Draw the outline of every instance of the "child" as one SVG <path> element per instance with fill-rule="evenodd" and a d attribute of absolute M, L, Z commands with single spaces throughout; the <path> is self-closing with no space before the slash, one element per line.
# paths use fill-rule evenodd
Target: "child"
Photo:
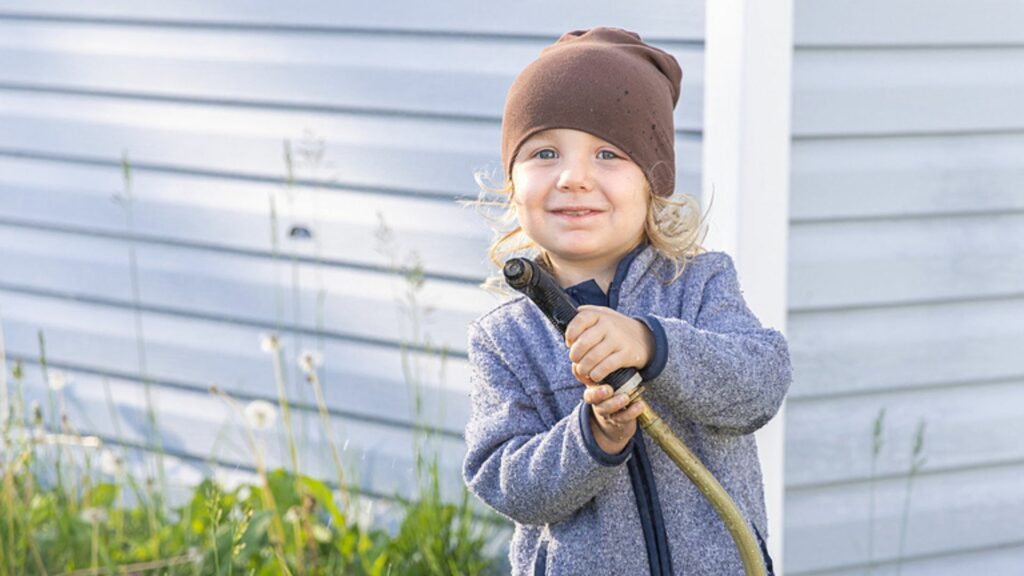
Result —
<path fill-rule="evenodd" d="M 465 434 L 468 449 L 463 470 L 467 486 L 483 501 L 516 523 L 509 554 L 513 574 L 600 575 L 640 574 L 717 576 L 744 573 L 735 544 L 714 510 L 690 481 L 635 424 L 639 411 L 599 382 L 618 367 L 639 368 L 646 385 L 645 399 L 724 486 L 753 527 L 770 571 L 761 473 L 753 433 L 777 413 L 792 378 L 787 345 L 780 332 L 763 327 L 745 305 L 730 256 L 700 249 L 692 199 L 669 201 L 675 187 L 673 109 L 678 100 L 681 72 L 673 56 L 644 43 L 636 33 L 604 27 L 566 33 L 520 74 L 509 91 L 503 117 L 502 150 L 509 209 L 519 225 L 492 245 L 491 257 L 500 267 L 502 257 L 528 248 L 581 308 L 563 338 L 530 301 L 519 295 L 469 324 L 469 358 L 472 369 L 471 415 Z"/>

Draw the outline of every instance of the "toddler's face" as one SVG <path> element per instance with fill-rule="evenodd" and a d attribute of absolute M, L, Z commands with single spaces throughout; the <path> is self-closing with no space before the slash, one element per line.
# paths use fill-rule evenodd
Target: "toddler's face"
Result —
<path fill-rule="evenodd" d="M 640 167 L 618 148 L 589 133 L 571 129 L 549 129 L 536 134 L 524 142 L 517 155 L 512 170 L 514 189 L 513 202 L 518 220 L 526 235 L 556 258 L 564 261 L 615 262 L 643 238 L 648 201 L 644 175 Z"/>

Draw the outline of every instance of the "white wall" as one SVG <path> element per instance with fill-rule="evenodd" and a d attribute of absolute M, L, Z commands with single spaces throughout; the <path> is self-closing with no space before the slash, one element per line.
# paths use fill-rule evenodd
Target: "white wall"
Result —
<path fill-rule="evenodd" d="M 786 574 L 1024 574 L 1024 443 L 1017 432 L 1024 415 L 1024 207 L 1024 27 L 1024 10 L 1019 2 L 796 2 L 795 11 L 788 333 L 796 374 L 788 405 L 786 463 Z M 908 488 L 907 473 L 917 421 L 925 420 L 924 467 Z M 883 406 L 886 410 L 883 446 L 872 475 L 872 423 Z M 902 564 L 899 560 L 904 505 L 908 510 Z"/>

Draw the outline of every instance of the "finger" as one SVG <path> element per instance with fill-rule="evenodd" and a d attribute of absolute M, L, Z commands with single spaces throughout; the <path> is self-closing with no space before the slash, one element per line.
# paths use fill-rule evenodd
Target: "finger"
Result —
<path fill-rule="evenodd" d="M 585 370 L 585 365 L 581 363 L 580 368 L 580 372 L 595 382 L 601 382 L 614 371 L 627 365 L 625 354 L 620 351 L 617 351 L 609 355 L 604 356 L 602 360 L 595 366 L 589 370 Z"/>
<path fill-rule="evenodd" d="M 578 307 L 576 315 L 566 328 L 565 335 L 566 344 L 571 347 L 577 338 L 588 328 L 598 322 L 600 315 L 592 310 L 592 306 L 585 305 Z"/>
<path fill-rule="evenodd" d="M 584 392 L 583 398 L 586 403 L 591 404 L 596 404 L 604 401 L 610 398 L 613 393 L 611 386 L 605 385 L 596 385 L 588 387 Z"/>
<path fill-rule="evenodd" d="M 595 327 L 591 327 L 581 334 L 573 344 L 569 347 L 569 357 L 574 362 L 578 362 L 596 347 L 607 340 L 607 332 Z"/>
<path fill-rule="evenodd" d="M 610 356 L 617 352 L 619 345 L 615 342 L 613 338 L 606 338 L 591 348 L 590 348 L 584 356 L 576 361 L 579 372 L 596 382 L 602 381 L 595 377 L 595 369 Z"/>
<path fill-rule="evenodd" d="M 615 413 L 609 418 L 619 426 L 626 426 L 640 415 L 642 411 L 642 405 L 638 403 L 627 406 L 628 407 Z"/>
<path fill-rule="evenodd" d="M 594 386 L 600 383 L 595 382 L 588 377 L 584 374 L 579 371 L 578 365 L 574 363 L 572 366 L 572 370 L 573 374 L 579 381 L 587 386 Z"/>
<path fill-rule="evenodd" d="M 624 394 L 616 394 L 610 398 L 594 405 L 593 409 L 595 413 L 603 417 L 611 419 L 612 416 L 625 408 L 629 401 L 628 396 Z"/>

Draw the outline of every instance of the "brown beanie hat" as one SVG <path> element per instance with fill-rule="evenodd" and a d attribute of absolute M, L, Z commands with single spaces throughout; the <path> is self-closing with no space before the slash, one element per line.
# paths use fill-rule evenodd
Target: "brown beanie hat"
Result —
<path fill-rule="evenodd" d="M 675 184 L 674 128 L 673 110 L 679 98 L 682 72 L 675 58 L 666 52 L 644 43 L 638 34 L 618 28 L 598 27 L 566 33 L 555 43 L 545 48 L 537 59 L 528 65 L 513 82 L 505 103 L 502 128 L 502 157 L 506 183 L 510 183 L 514 159 L 524 141 L 537 132 L 552 128 L 569 128 L 588 132 L 620 148 L 643 170 L 654 194 L 667 197 L 673 195 Z"/>

